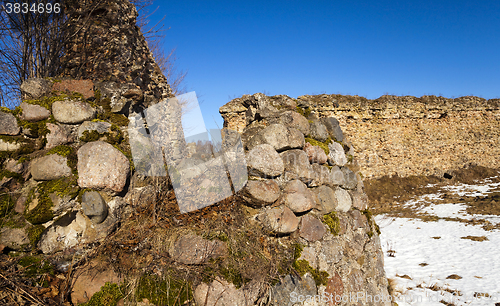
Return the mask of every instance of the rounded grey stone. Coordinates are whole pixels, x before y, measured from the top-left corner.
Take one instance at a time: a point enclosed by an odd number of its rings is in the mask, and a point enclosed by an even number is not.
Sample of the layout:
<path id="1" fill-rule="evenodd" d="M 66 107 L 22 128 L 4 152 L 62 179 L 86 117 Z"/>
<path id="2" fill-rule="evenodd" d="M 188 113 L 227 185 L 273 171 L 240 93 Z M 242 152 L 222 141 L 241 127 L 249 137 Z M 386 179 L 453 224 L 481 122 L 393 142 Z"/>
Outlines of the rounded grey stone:
<path id="1" fill-rule="evenodd" d="M 80 123 L 87 120 L 94 119 L 96 111 L 89 104 L 85 102 L 72 100 L 65 100 L 63 101 L 58 101 L 54 102 L 52 106 L 52 110 L 54 117 L 58 122 L 70 124 L 75 124 Z"/>
<path id="2" fill-rule="evenodd" d="M 0 135 L 18 135 L 20 131 L 20 128 L 14 115 L 9 113 L 6 113 L 2 111 L 0 111 Z"/>
<path id="3" fill-rule="evenodd" d="M 252 149 L 247 155 L 247 159 L 248 173 L 251 175 L 259 176 L 267 178 L 271 178 L 279 176 L 283 173 L 284 169 L 283 161 L 280 156 L 272 146 L 268 144 L 261 144 Z"/>
<path id="4" fill-rule="evenodd" d="M 33 179 L 38 181 L 43 180 L 53 180 L 65 177 L 72 176 L 71 168 L 68 167 L 67 162 L 67 158 L 56 154 L 53 154 L 46 156 L 33 160 L 31 164 L 31 172 Z"/>
<path id="5" fill-rule="evenodd" d="M 329 136 L 329 135 L 325 126 L 318 120 L 313 120 L 310 124 L 310 136 L 315 139 L 321 142 L 323 142 L 327 140 Z"/>
<path id="6" fill-rule="evenodd" d="M 82 197 L 82 209 L 84 213 L 88 218 L 92 220 L 93 223 L 98 224 L 102 222 L 106 219 L 108 212 L 108 208 L 106 203 L 102 197 L 98 192 L 94 191 L 86 191 Z"/>

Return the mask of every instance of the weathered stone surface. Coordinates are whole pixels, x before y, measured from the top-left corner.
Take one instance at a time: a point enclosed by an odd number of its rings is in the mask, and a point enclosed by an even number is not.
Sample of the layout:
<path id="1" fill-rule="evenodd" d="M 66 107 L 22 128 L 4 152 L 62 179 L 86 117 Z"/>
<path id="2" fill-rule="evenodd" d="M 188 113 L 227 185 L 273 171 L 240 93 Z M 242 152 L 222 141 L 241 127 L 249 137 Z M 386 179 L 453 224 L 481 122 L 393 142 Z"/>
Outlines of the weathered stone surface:
<path id="1" fill-rule="evenodd" d="M 78 131 L 78 138 L 82 137 L 84 132 L 87 131 L 96 131 L 101 134 L 103 134 L 107 132 L 110 132 L 111 124 L 107 122 L 97 122 L 85 121 L 79 126 Z"/>
<path id="2" fill-rule="evenodd" d="M 325 126 L 318 120 L 313 120 L 310 124 L 310 136 L 315 139 L 321 142 L 322 142 L 326 141 L 329 136 L 328 132 Z"/>
<path id="3" fill-rule="evenodd" d="M 294 111 L 285 111 L 279 118 L 279 122 L 289 128 L 295 128 L 300 131 L 303 135 L 309 135 L 310 133 L 310 128 L 308 120 L 305 117 Z"/>
<path id="4" fill-rule="evenodd" d="M 305 143 L 304 136 L 300 131 L 294 128 L 288 128 L 281 124 L 272 124 L 257 133 L 258 134 L 251 139 L 248 144 L 248 148 L 251 149 L 261 144 L 268 144 L 274 147 L 275 150 L 279 152 L 286 150 L 299 148 L 303 147 Z"/>
<path id="5" fill-rule="evenodd" d="M 355 173 L 348 168 L 346 167 L 342 167 L 341 170 L 344 175 L 344 180 L 345 178 L 344 184 L 341 186 L 347 189 L 355 189 L 357 185 L 357 178 Z"/>
<path id="6" fill-rule="evenodd" d="M 201 283 L 195 290 L 194 297 L 196 305 L 205 306 L 249 306 L 253 305 L 258 296 L 259 290 L 258 282 L 253 281 L 238 289 L 231 283 L 229 283 L 223 279 L 217 277 L 211 284 Z"/>
<path id="7" fill-rule="evenodd" d="M 328 295 L 333 303 L 329 304 L 332 305 L 338 305 L 342 301 L 342 297 L 344 290 L 344 286 L 341 278 L 337 271 L 334 276 L 329 278 L 327 284 L 325 291 Z"/>
<path id="8" fill-rule="evenodd" d="M 123 277 L 120 277 L 115 271 L 110 268 L 104 269 L 97 267 L 92 263 L 91 266 L 84 269 L 81 273 L 76 273 L 76 277 L 73 279 L 71 295 L 71 300 L 75 306 L 77 305 L 88 302 L 89 300 L 95 293 L 100 291 L 102 286 L 107 282 L 119 284 L 123 281 Z"/>
<path id="9" fill-rule="evenodd" d="M 94 83 L 90 80 L 63 80 L 59 82 L 55 82 L 52 86 L 52 91 L 60 91 L 68 93 L 76 92 L 82 94 L 85 99 L 87 99 L 94 96 Z"/>
<path id="10" fill-rule="evenodd" d="M 55 118 L 58 122 L 70 124 L 74 124 L 81 123 L 84 121 L 92 119 L 95 117 L 96 111 L 88 103 L 76 100 L 65 100 L 63 101 L 57 101 L 52 104 L 52 112 Z"/>
<path id="11" fill-rule="evenodd" d="M 288 207 L 284 206 L 277 207 L 266 209 L 263 212 L 258 218 L 266 227 L 275 233 L 280 234 L 288 234 L 294 232 L 298 227 L 300 219 L 294 215 L 294 214 Z"/>
<path id="12" fill-rule="evenodd" d="M 285 187 L 282 195 L 279 201 L 282 204 L 290 208 L 294 212 L 298 213 L 307 211 L 315 207 L 316 203 L 313 195 L 311 191 L 307 187 L 304 183 L 299 180 L 291 180 Z"/>
<path id="13" fill-rule="evenodd" d="M 331 137 L 337 141 L 343 142 L 344 138 L 343 133 L 338 120 L 336 118 L 330 117 L 325 117 L 321 119 L 321 121 L 325 126 L 330 136 Z"/>
<path id="14" fill-rule="evenodd" d="M 85 215 L 95 223 L 97 224 L 102 223 L 106 219 L 108 212 L 108 208 L 105 201 L 98 192 L 94 191 L 85 191 L 82 197 L 82 209 Z"/>
<path id="15" fill-rule="evenodd" d="M 0 139 L 0 151 L 10 151 L 10 152 L 18 150 L 22 147 L 22 144 L 15 142 L 9 142 L 5 141 L 2 139 Z"/>
<path id="16" fill-rule="evenodd" d="M 22 163 L 18 163 L 18 161 L 13 159 L 7 159 L 4 163 L 5 170 L 19 174 L 23 172 L 24 166 L 24 164 Z"/>
<path id="17" fill-rule="evenodd" d="M 0 244 L 1 244 L 14 250 L 24 250 L 30 242 L 25 228 L 14 228 L 4 227 L 0 229 Z"/>
<path id="18" fill-rule="evenodd" d="M 338 187 L 334 190 L 336 202 L 337 201 L 335 209 L 337 211 L 346 212 L 351 208 L 352 204 L 352 200 L 349 194 L 346 190 L 339 187 Z"/>
<path id="19" fill-rule="evenodd" d="M 247 155 L 246 160 L 247 160 L 248 172 L 251 175 L 262 176 L 260 177 L 271 178 L 276 177 L 282 174 L 284 170 L 283 160 L 280 157 L 280 156 L 272 146 L 268 144 L 262 144 L 252 149 Z"/>
<path id="20" fill-rule="evenodd" d="M 121 212 L 121 204 L 114 200 L 109 203 L 109 209 L 108 216 L 105 221 L 99 224 L 95 224 L 80 211 L 71 211 L 65 214 L 46 229 L 42 235 L 38 244 L 38 248 L 45 254 L 49 254 L 74 247 L 83 247 L 85 244 L 100 241 L 109 235 L 115 229 L 119 219 L 118 217 Z"/>
<path id="21" fill-rule="evenodd" d="M 108 143 L 100 141 L 87 143 L 77 151 L 78 159 L 77 167 L 79 176 L 78 183 L 81 188 L 103 189 L 118 193 L 122 191 L 125 186 L 130 170 L 129 161 L 125 155 Z"/>
<path id="22" fill-rule="evenodd" d="M 258 207 L 269 205 L 275 202 L 279 197 L 281 193 L 280 189 L 278 185 L 275 180 L 266 180 L 262 181 L 250 180 L 242 190 L 240 196 L 247 202 L 249 206 Z"/>
<path id="23" fill-rule="evenodd" d="M 314 162 L 311 166 L 313 173 L 313 179 L 309 184 L 308 182 L 308 187 L 316 187 L 322 185 L 331 185 L 332 183 L 330 169 L 324 165 L 320 165 Z"/>
<path id="24" fill-rule="evenodd" d="M 318 261 L 319 269 L 322 270 L 328 271 L 330 266 L 339 262 L 344 258 L 342 242 L 336 239 L 332 240 L 326 240 L 322 241 L 318 255 Z"/>
<path id="25" fill-rule="evenodd" d="M 330 169 L 331 184 L 335 186 L 341 186 L 345 184 L 345 181 L 344 174 L 338 166 L 333 166 L 331 170 Z"/>
<path id="26" fill-rule="evenodd" d="M 176 261 L 185 264 L 200 264 L 205 262 L 212 258 L 220 257 L 225 255 L 227 251 L 226 246 L 222 241 L 216 240 L 208 240 L 194 234 L 190 233 L 189 234 L 185 234 L 177 238 L 172 247 L 169 251 L 169 255 Z"/>
<path id="27" fill-rule="evenodd" d="M 327 156 L 325 152 L 322 148 L 318 146 L 314 146 L 309 143 L 305 143 L 303 150 L 305 151 L 308 156 L 310 164 L 311 163 L 325 164 L 327 161 Z"/>
<path id="28" fill-rule="evenodd" d="M 51 89 L 51 82 L 47 80 L 40 78 L 32 78 L 23 82 L 20 87 L 23 99 L 38 99 L 43 96 L 49 93 Z"/>
<path id="29" fill-rule="evenodd" d="M 0 135 L 18 135 L 20 131 L 20 128 L 14 115 L 9 113 L 6 113 L 2 111 L 0 111 Z"/>
<path id="30" fill-rule="evenodd" d="M 331 166 L 335 166 L 336 165 L 341 167 L 345 165 L 347 163 L 347 159 L 343 148 L 342 145 L 336 142 L 331 142 L 328 146 L 330 152 L 328 156 L 328 161 Z"/>
<path id="31" fill-rule="evenodd" d="M 321 239 L 326 232 L 326 228 L 322 222 L 310 214 L 305 214 L 307 215 L 302 216 L 301 221 L 299 228 L 299 235 L 303 238 L 310 242 L 314 242 Z"/>
<path id="32" fill-rule="evenodd" d="M 280 155 L 284 165 L 285 174 L 285 178 L 289 180 L 298 179 L 307 184 L 309 184 L 314 177 L 314 174 L 307 155 L 303 150 L 290 150 L 280 153 Z"/>
<path id="33" fill-rule="evenodd" d="M 21 119 L 23 120 L 30 121 L 34 122 L 43 120 L 49 118 L 50 114 L 51 114 L 49 110 L 44 107 L 23 102 L 20 105 L 22 112 Z"/>
<path id="34" fill-rule="evenodd" d="M 317 290 L 315 282 L 308 272 L 300 279 L 296 276 L 292 275 L 288 275 L 278 284 L 271 288 L 271 299 L 272 305 L 281 306 L 291 306 L 297 304 L 297 296 L 302 295 L 305 300 L 306 296 L 313 296 L 317 294 Z M 292 292 L 296 292 L 295 301 L 292 301 Z"/>
<path id="35" fill-rule="evenodd" d="M 311 189 L 315 196 L 315 199 L 317 203 L 315 210 L 319 213 L 324 215 L 334 211 L 337 205 L 334 191 L 330 187 L 324 186 L 319 186 L 319 187 Z"/>
<path id="36" fill-rule="evenodd" d="M 46 147 L 48 150 L 57 146 L 66 144 L 72 141 L 73 139 L 71 135 L 71 131 L 66 127 L 61 125 L 50 123 L 46 123 L 47 129 L 51 132 L 46 135 L 47 142 Z"/>
<path id="37" fill-rule="evenodd" d="M 31 174 L 33 178 L 38 181 L 43 180 L 53 180 L 65 177 L 72 176 L 71 168 L 67 164 L 67 158 L 56 154 L 53 154 L 36 159 L 31 162 Z"/>
<path id="38" fill-rule="evenodd" d="M 368 209 L 368 204 L 369 200 L 367 195 L 365 193 L 355 190 L 350 192 L 352 199 L 352 206 L 358 209 L 359 210 L 364 210 Z"/>

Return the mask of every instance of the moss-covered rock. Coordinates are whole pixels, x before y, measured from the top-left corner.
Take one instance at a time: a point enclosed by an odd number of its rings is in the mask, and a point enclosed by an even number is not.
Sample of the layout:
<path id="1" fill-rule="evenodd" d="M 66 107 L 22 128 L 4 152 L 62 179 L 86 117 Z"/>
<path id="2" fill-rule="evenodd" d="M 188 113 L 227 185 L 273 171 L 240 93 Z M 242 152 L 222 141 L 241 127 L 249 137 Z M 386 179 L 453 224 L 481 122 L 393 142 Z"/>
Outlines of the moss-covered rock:
<path id="1" fill-rule="evenodd" d="M 323 149 L 326 155 L 328 156 L 329 152 L 328 144 L 330 144 L 332 140 L 331 138 L 327 138 L 327 140 L 323 142 L 321 142 L 310 137 L 305 137 L 305 141 L 309 143 L 314 146 L 318 146 Z"/>
<path id="2" fill-rule="evenodd" d="M 141 301 L 146 298 L 152 303 L 156 305 L 182 305 L 187 301 L 193 298 L 192 288 L 190 283 L 186 280 L 168 275 L 163 279 L 155 275 L 150 275 L 146 274 L 140 278 L 136 292 L 137 301 Z"/>
<path id="3" fill-rule="evenodd" d="M 340 222 L 339 217 L 338 217 L 336 212 L 332 212 L 323 216 L 323 221 L 329 228 L 331 233 L 336 236 L 340 233 Z"/>
<path id="4" fill-rule="evenodd" d="M 101 290 L 95 293 L 88 302 L 79 305 L 81 306 L 116 306 L 119 300 L 124 297 L 123 290 L 123 286 L 114 283 L 106 282 L 104 286 L 101 287 Z"/>

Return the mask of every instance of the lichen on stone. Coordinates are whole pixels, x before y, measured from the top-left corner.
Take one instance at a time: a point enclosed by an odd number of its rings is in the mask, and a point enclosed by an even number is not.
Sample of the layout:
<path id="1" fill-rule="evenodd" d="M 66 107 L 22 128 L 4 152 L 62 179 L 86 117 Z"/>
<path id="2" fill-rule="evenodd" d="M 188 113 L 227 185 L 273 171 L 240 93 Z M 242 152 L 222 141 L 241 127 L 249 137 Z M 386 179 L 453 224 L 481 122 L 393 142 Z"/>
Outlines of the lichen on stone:
<path id="1" fill-rule="evenodd" d="M 321 142 L 310 137 L 305 137 L 305 141 L 309 143 L 314 146 L 319 146 L 325 153 L 327 156 L 329 153 L 329 151 L 328 144 L 330 144 L 332 140 L 329 136 L 324 142 Z"/>

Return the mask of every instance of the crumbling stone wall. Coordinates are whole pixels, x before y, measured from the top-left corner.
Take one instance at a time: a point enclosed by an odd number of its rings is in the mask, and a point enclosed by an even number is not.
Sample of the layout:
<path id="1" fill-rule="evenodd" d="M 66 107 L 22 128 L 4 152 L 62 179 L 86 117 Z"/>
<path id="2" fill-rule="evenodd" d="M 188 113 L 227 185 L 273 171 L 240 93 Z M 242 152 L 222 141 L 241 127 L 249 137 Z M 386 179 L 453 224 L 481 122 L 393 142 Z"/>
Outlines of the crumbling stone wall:
<path id="1" fill-rule="evenodd" d="M 171 96 L 171 90 L 165 77 L 154 60 L 153 56 L 148 47 L 145 39 L 136 23 L 138 14 L 133 4 L 126 0 L 122 1 L 99 1 L 93 0 L 79 1 L 73 0 L 64 2 L 64 12 L 69 18 L 66 36 L 70 38 L 66 44 L 65 53 L 61 60 L 63 69 L 62 76 L 67 76 L 76 79 L 89 79 L 101 82 L 113 82 L 121 86 L 127 85 L 131 89 L 137 87 L 143 91 L 146 107 L 158 101 Z"/>
<path id="2" fill-rule="evenodd" d="M 338 119 L 342 128 L 346 133 L 355 150 L 353 155 L 359 164 L 364 177 L 371 178 L 397 174 L 403 177 L 413 175 L 435 175 L 442 176 L 446 172 L 465 167 L 471 164 L 494 168 L 500 167 L 499 157 L 500 151 L 500 99 L 488 100 L 476 97 L 464 97 L 453 99 L 432 96 L 412 97 L 383 96 L 378 99 L 372 100 L 357 96 L 327 95 L 297 97 L 297 102 L 305 110 L 321 118 L 332 116 Z M 233 107 L 220 110 L 228 127 L 241 131 L 250 112 L 240 99 L 236 99 L 227 104 Z"/>

